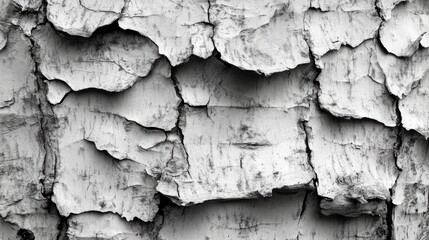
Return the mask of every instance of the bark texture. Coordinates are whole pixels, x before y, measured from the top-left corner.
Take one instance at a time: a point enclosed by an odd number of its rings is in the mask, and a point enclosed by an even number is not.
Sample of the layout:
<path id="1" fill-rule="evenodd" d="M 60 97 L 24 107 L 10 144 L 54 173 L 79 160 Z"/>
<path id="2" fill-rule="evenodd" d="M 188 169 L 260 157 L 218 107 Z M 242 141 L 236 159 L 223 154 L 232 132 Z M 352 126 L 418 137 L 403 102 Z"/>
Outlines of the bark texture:
<path id="1" fill-rule="evenodd" d="M 429 15 L 429 2 L 425 0 L 149 0 L 0 0 L 0 240 L 131 239 L 135 240 L 204 239 L 286 239 L 307 240 L 356 239 L 429 240 L 429 235 Z"/>

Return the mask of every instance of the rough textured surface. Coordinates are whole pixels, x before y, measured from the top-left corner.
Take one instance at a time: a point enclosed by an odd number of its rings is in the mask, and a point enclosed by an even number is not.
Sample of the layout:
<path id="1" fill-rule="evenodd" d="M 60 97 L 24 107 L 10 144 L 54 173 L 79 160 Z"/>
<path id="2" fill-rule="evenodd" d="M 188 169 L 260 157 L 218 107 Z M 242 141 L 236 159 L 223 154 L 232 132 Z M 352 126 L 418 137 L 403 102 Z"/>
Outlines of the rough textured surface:
<path id="1" fill-rule="evenodd" d="M 67 231 L 67 236 L 70 239 L 80 240 L 89 239 L 107 239 L 118 240 L 122 239 L 135 240 L 147 240 L 151 239 L 150 236 L 149 227 L 140 221 L 134 221 L 128 222 L 117 215 L 110 213 L 103 213 L 90 212 L 71 216 L 68 220 L 69 227 Z"/>
<path id="2" fill-rule="evenodd" d="M 59 36 L 50 26 L 46 25 L 41 27 L 33 34 L 40 49 L 38 53 L 40 60 L 39 71 L 49 80 L 61 80 L 68 84 L 74 91 L 91 88 L 103 89 L 109 91 L 121 91 L 133 85 L 139 78 L 148 75 L 156 59 L 159 58 L 157 47 L 146 38 L 132 33 L 116 32 L 95 35 L 89 39 L 79 38 L 66 38 Z"/>
<path id="3" fill-rule="evenodd" d="M 311 150 L 311 161 L 318 178 L 319 184 L 317 189 L 320 196 L 327 198 L 322 204 L 322 209 L 326 214 L 339 213 L 346 215 L 358 215 L 362 213 L 377 213 L 384 210 L 372 202 L 378 200 L 387 200 L 390 196 L 389 189 L 393 187 L 397 176 L 397 170 L 395 165 L 394 148 L 397 140 L 395 129 L 387 128 L 381 124 L 367 120 L 339 120 L 323 113 L 314 113 L 308 124 L 309 138 L 309 146 Z M 371 205 L 362 209 L 360 205 Z"/>
<path id="4" fill-rule="evenodd" d="M 410 2 L 405 2 L 399 5 L 393 10 L 391 19 L 384 23 L 380 31 L 380 39 L 387 51 L 399 57 L 411 57 L 420 46 L 427 47 L 427 43 L 429 40 L 429 35 L 426 34 L 429 29 L 429 3 L 424 0 L 415 0 Z"/>
<path id="5" fill-rule="evenodd" d="M 98 28 L 109 24 L 118 19 L 125 4 L 125 0 L 110 0 L 112 1 L 97 0 L 93 1 L 89 0 L 47 0 L 47 18 L 57 29 L 68 33 L 72 35 L 87 37 L 91 36 L 94 31 Z"/>
<path id="6" fill-rule="evenodd" d="M 339 49 L 341 45 L 347 45 L 355 48 L 365 40 L 376 36 L 381 20 L 377 13 L 373 0 L 353 1 L 331 1 L 325 2 L 312 0 L 311 6 L 319 9 L 307 11 L 305 17 L 305 30 L 308 36 L 308 43 L 312 52 L 316 57 L 320 57 L 329 51 Z"/>
<path id="7" fill-rule="evenodd" d="M 183 142 L 187 153 L 189 169 L 180 176 L 166 177 L 166 183 L 157 187 L 161 192 L 179 199 L 182 204 L 195 203 L 214 199 L 245 198 L 260 195 L 270 195 L 273 188 L 294 188 L 311 184 L 314 175 L 307 158 L 304 130 L 301 123 L 307 118 L 310 98 L 312 94 L 312 81 L 317 73 L 313 65 L 307 65 L 287 73 L 274 75 L 265 79 L 254 73 L 244 73 L 236 68 L 226 67 L 213 57 L 207 61 L 195 60 L 184 66 L 178 68 L 176 75 L 180 91 L 186 105 L 183 109 L 179 124 L 184 136 Z M 283 124 L 289 126 L 288 129 L 282 129 Z M 200 81 L 204 75 L 206 81 Z M 170 181 L 175 181 L 172 187 Z"/>
<path id="8" fill-rule="evenodd" d="M 185 1 L 171 0 L 154 0 L 148 1 L 130 0 L 123 11 L 123 15 L 119 22 L 120 27 L 124 29 L 130 29 L 150 38 L 158 45 L 160 54 L 165 55 L 173 66 L 177 65 L 184 62 L 193 54 L 200 57 L 205 58 L 209 57 L 214 49 L 213 43 L 211 39 L 213 32 L 212 28 L 209 24 L 208 14 L 209 4 L 208 0 L 189 0 Z"/>
<path id="9" fill-rule="evenodd" d="M 38 239 L 55 238 L 57 234 L 56 226 L 60 219 L 55 215 L 50 215 L 45 207 L 49 204 L 42 194 L 43 169 L 45 154 L 41 125 L 41 113 L 38 107 L 39 100 L 37 94 L 38 88 L 34 74 L 34 63 L 29 52 L 31 43 L 18 28 L 12 28 L 8 37 L 9 41 L 6 47 L 0 51 L 0 69 L 2 73 L 0 77 L 2 85 L 0 92 L 0 167 L 0 216 L 9 222 L 14 224 L 16 229 L 29 229 Z"/>
<path id="10" fill-rule="evenodd" d="M 429 96 L 429 75 L 425 73 L 425 75 L 417 87 L 413 89 L 409 95 L 405 98 L 399 101 L 399 109 L 401 113 L 402 117 L 402 121 L 403 127 L 409 130 L 415 130 L 421 134 L 426 138 L 429 138 L 429 109 L 425 107 L 422 103 L 427 103 Z"/>
<path id="11" fill-rule="evenodd" d="M 356 48 L 343 47 L 337 51 L 331 52 L 323 56 L 317 63 L 322 70 L 317 80 L 320 84 L 319 98 L 320 106 L 328 111 L 335 116 L 360 119 L 363 118 L 370 118 L 378 121 L 388 126 L 395 126 L 397 121 L 396 108 L 396 101 L 389 93 L 384 83 L 384 74 L 380 68 L 378 61 L 384 57 L 378 44 L 369 39 Z"/>
<path id="12" fill-rule="evenodd" d="M 414 132 L 405 132 L 403 135 L 403 142 L 399 152 L 398 161 L 398 165 L 402 170 L 394 189 L 393 200 L 394 207 L 393 218 L 393 232 L 395 239 L 426 239 L 429 235 L 428 227 L 429 223 L 428 209 L 429 209 L 428 197 L 429 175 L 429 142 L 425 140 L 422 136 Z"/>
<path id="13" fill-rule="evenodd" d="M 246 1 L 242 0 L 235 1 L 219 0 L 210 0 L 211 4 L 210 13 L 210 22 L 215 25 L 213 38 L 215 46 L 221 55 L 222 59 L 243 69 L 257 71 L 268 75 L 273 73 L 295 68 L 298 64 L 310 63 L 309 53 L 309 49 L 305 41 L 303 32 L 304 28 L 303 23 L 305 11 L 309 9 L 310 5 L 309 0 L 298 1 L 288 0 L 283 1 L 259 0 Z"/>
<path id="14" fill-rule="evenodd" d="M 272 198 L 255 200 L 246 200 L 221 203 L 209 203 L 204 206 L 200 205 L 187 208 L 169 207 L 164 210 L 164 223 L 159 233 L 160 239 L 260 239 L 317 239 L 323 240 L 343 238 L 342 232 L 347 232 L 350 239 L 360 238 L 369 239 L 384 239 L 383 235 L 387 229 L 386 222 L 380 217 L 362 216 L 358 218 L 345 219 L 344 217 L 319 215 L 316 194 L 311 193 L 307 196 L 304 190 L 296 193 L 280 194 L 274 194 Z"/>
<path id="15" fill-rule="evenodd" d="M 126 0 L 113 1 L 91 0 L 0 0 L 0 240 L 139 239 L 306 239 L 310 240 L 355 239 L 420 240 L 429 239 L 428 191 L 429 107 L 429 36 L 429 4 L 423 0 L 258 0 L 172 0 L 148 1 Z"/>

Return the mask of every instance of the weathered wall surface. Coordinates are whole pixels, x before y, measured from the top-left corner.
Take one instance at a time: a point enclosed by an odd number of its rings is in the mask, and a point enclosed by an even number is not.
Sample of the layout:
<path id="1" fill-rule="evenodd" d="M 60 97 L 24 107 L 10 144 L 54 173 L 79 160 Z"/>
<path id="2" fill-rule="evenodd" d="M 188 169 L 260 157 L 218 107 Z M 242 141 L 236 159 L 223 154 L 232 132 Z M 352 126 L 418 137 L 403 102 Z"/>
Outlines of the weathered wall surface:
<path id="1" fill-rule="evenodd" d="M 0 0 L 0 240 L 61 239 L 148 239 L 297 239 L 301 240 L 362 239 L 429 240 L 429 34 L 429 0 L 169 0 Z"/>

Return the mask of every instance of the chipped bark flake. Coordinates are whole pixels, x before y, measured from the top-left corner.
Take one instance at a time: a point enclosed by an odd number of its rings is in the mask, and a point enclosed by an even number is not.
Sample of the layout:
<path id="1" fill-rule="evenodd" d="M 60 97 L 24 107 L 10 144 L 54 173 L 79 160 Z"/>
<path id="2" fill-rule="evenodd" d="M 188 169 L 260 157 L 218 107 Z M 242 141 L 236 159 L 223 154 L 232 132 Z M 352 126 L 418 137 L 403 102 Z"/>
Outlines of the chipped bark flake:
<path id="1" fill-rule="evenodd" d="M 347 1 L 335 4 L 330 4 L 318 2 L 312 2 L 312 6 L 320 8 L 322 10 L 315 10 L 311 9 L 306 12 L 305 17 L 305 22 L 304 26 L 309 46 L 315 57 L 319 58 L 331 50 L 337 50 L 343 45 L 347 45 L 354 48 L 366 40 L 375 37 L 378 31 L 379 26 L 382 20 L 378 15 L 374 5 L 374 0 L 367 0 L 365 1 Z"/>
<path id="2" fill-rule="evenodd" d="M 186 1 L 170 0 L 155 0 L 149 1 L 129 0 L 126 5 L 123 14 L 119 22 L 119 26 L 124 29 L 130 29 L 150 38 L 159 48 L 159 52 L 167 57 L 172 65 L 175 66 L 186 61 L 192 54 L 204 58 L 210 57 L 214 48 L 211 38 L 213 34 L 212 26 L 209 24 L 208 14 L 209 4 L 207 0 L 190 0 Z"/>
<path id="3" fill-rule="evenodd" d="M 416 88 L 413 89 L 409 95 L 399 101 L 399 110 L 401 114 L 402 118 L 402 124 L 405 129 L 411 130 L 415 130 L 425 137 L 427 140 L 429 137 L 429 107 L 428 109 L 427 104 L 429 97 L 429 74 L 425 74 L 425 75 Z"/>
<path id="4" fill-rule="evenodd" d="M 129 221 L 136 217 L 144 221 L 150 221 L 155 217 L 158 207 L 159 200 L 156 196 L 156 180 L 147 174 L 143 166 L 131 160 L 125 160 L 119 161 L 102 152 L 98 151 L 93 144 L 87 141 L 81 140 L 60 147 L 60 158 L 57 171 L 56 182 L 54 186 L 52 199 L 55 203 L 61 215 L 68 216 L 72 213 L 77 214 L 89 211 L 110 212 L 117 213 Z"/>
<path id="5" fill-rule="evenodd" d="M 369 39 L 356 48 L 351 48 L 347 46 L 341 47 L 338 51 L 330 52 L 316 62 L 322 70 L 317 79 L 320 84 L 319 99 L 320 107 L 327 110 L 335 116 L 355 119 L 370 118 L 376 120 L 390 127 L 396 126 L 397 119 L 396 110 L 396 101 L 394 97 L 390 95 L 384 83 L 384 74 L 379 66 L 377 57 L 381 51 L 378 42 Z"/>
<path id="6" fill-rule="evenodd" d="M 304 211 L 300 219 L 299 226 L 299 240 L 315 240 L 324 239 L 328 240 L 335 239 L 363 239 L 384 240 L 386 235 L 388 226 L 384 216 L 375 216 L 363 215 L 351 218 L 340 216 L 327 216 L 320 214 L 321 209 L 320 208 L 317 193 L 313 192 L 308 194 L 305 205 Z"/>
<path id="7" fill-rule="evenodd" d="M 420 49 L 416 52 L 410 57 L 398 58 L 391 54 L 379 54 L 378 59 L 378 63 L 381 69 L 385 76 L 386 85 L 390 93 L 391 93 L 401 99 L 407 96 L 418 83 L 424 76 L 429 68 L 428 69 L 429 59 L 429 49 L 428 48 L 424 49 Z"/>
<path id="8" fill-rule="evenodd" d="M 63 100 L 67 93 L 71 92 L 72 90 L 65 82 L 57 80 L 52 80 L 50 81 L 45 81 L 45 84 L 46 82 L 48 88 L 47 99 L 52 105 L 55 105 L 59 103 Z"/>
<path id="9" fill-rule="evenodd" d="M 410 57 L 419 49 L 421 41 L 425 47 L 429 40 L 429 36 L 427 33 L 429 30 L 429 2 L 425 0 L 413 0 L 415 1 L 405 2 L 398 5 L 393 9 L 391 20 L 384 22 L 380 30 L 380 40 L 387 51 L 399 57 Z"/>
<path id="10" fill-rule="evenodd" d="M 299 64 L 310 63 L 309 49 L 304 37 L 304 29 L 303 22 L 305 12 L 310 8 L 310 0 L 296 1 L 285 0 L 287 1 L 255 0 L 250 1 L 244 0 L 235 1 L 217 0 L 210 0 L 210 22 L 215 25 L 213 40 L 216 48 L 220 53 L 223 60 L 242 69 L 256 71 L 267 75 L 295 68 Z"/>
<path id="11" fill-rule="evenodd" d="M 48 80 L 53 80 L 57 79 L 66 83 L 75 91 L 91 88 L 102 89 L 108 91 L 121 91 L 128 88 L 138 81 L 140 77 L 144 77 L 148 75 L 154 63 L 159 57 L 157 47 L 149 39 L 133 33 L 117 31 L 97 34 L 88 39 L 76 37 L 63 37 L 59 35 L 48 25 L 43 25 L 37 29 L 33 35 L 38 46 L 39 70 Z"/>
<path id="12" fill-rule="evenodd" d="M 47 0 L 47 19 L 59 30 L 65 32 L 71 35 L 75 35 L 85 37 L 90 37 L 97 28 L 110 24 L 118 19 L 125 4 L 125 0 L 108 0 L 110 1 L 102 0 Z"/>
<path id="13" fill-rule="evenodd" d="M 139 79 L 139 81 L 135 83 L 133 87 L 121 92 L 113 93 L 95 90 L 87 90 L 69 93 L 64 101 L 74 102 L 77 107 L 84 107 L 93 112 L 98 112 L 108 114 L 116 115 L 145 127 L 152 128 L 156 128 L 168 131 L 174 128 L 179 114 L 177 110 L 180 102 L 180 100 L 175 91 L 173 82 L 170 77 L 170 67 L 167 61 L 164 59 L 157 63 L 153 70 L 147 77 Z"/>
<path id="14" fill-rule="evenodd" d="M 309 145 L 312 152 L 312 164 L 317 175 L 319 184 L 317 188 L 318 194 L 326 199 L 321 205 L 323 214 L 342 214 L 348 216 L 355 216 L 361 214 L 383 214 L 386 209 L 378 204 L 373 200 L 386 200 L 390 197 L 389 189 L 394 185 L 397 175 L 394 154 L 394 146 L 397 140 L 395 129 L 385 127 L 381 124 L 368 120 L 340 120 L 314 109 L 308 124 L 310 132 Z M 384 205 L 384 201 L 378 202 Z"/>

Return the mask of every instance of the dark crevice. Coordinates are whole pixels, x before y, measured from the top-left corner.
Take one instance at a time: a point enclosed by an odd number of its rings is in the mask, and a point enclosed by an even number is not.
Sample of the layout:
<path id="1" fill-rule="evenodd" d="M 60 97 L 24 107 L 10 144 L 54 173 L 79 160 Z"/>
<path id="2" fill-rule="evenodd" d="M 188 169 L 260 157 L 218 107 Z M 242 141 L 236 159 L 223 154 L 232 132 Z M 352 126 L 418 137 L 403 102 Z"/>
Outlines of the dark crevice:
<path id="1" fill-rule="evenodd" d="M 67 235 L 67 231 L 69 226 L 68 225 L 68 217 L 61 216 L 60 221 L 60 222 L 57 228 L 59 232 L 58 237 L 57 235 L 57 240 L 67 240 L 69 239 Z"/>
<path id="2" fill-rule="evenodd" d="M 34 236 L 33 232 L 27 229 L 19 229 L 17 233 L 17 239 L 22 240 L 35 240 L 35 236 Z"/>
<path id="3" fill-rule="evenodd" d="M 312 192 L 308 191 L 306 191 L 305 194 L 302 205 L 300 214 L 299 218 L 301 219 L 303 216 L 306 210 L 307 206 L 308 195 Z"/>
<path id="4" fill-rule="evenodd" d="M 44 178 L 40 179 L 40 182 L 42 186 L 42 195 L 47 201 L 46 210 L 51 214 L 56 215 L 60 218 L 62 218 L 59 213 L 55 204 L 51 199 L 53 192 L 53 185 L 55 181 L 57 173 L 57 163 L 56 150 L 58 149 L 57 142 L 51 139 L 49 134 L 57 125 L 57 120 L 53 112 L 52 107 L 47 100 L 46 94 L 47 92 L 46 84 L 42 81 L 46 78 L 39 72 L 39 59 L 37 54 L 38 48 L 33 38 L 32 37 L 28 37 L 31 43 L 30 54 L 34 63 L 33 70 L 34 78 L 36 82 L 37 92 L 37 105 L 40 115 L 39 120 L 40 130 L 41 146 L 44 150 L 44 157 L 42 171 Z M 34 234 L 30 231 L 21 229 L 18 233 L 18 236 L 22 239 L 34 239 Z M 61 219 L 58 227 L 59 231 L 62 226 L 63 219 Z M 59 235 L 57 239 L 67 239 Z"/>
<path id="5" fill-rule="evenodd" d="M 394 187 L 395 187 L 402 171 L 398 163 L 399 153 L 400 155 L 400 149 L 402 145 L 403 141 L 402 142 L 402 137 L 404 133 L 404 129 L 402 123 L 402 117 L 399 106 L 400 102 L 400 98 L 396 97 L 396 112 L 397 118 L 396 129 L 397 133 L 396 138 L 397 138 L 394 146 L 394 153 L 395 165 L 398 170 L 398 175 L 393 186 Z M 389 240 L 393 239 L 393 210 L 395 206 L 393 203 L 392 199 L 393 195 L 393 189 L 389 189 L 390 194 L 390 198 L 386 200 L 387 210 L 386 223 L 387 221 L 387 239 Z"/>
<path id="6" fill-rule="evenodd" d="M 386 239 L 389 240 L 393 240 L 393 211 L 394 205 L 390 198 L 389 200 L 386 201 L 387 209 L 386 217 L 387 229 Z M 391 197 L 393 193 L 392 190 L 393 189 L 389 189 Z"/>
<path id="7" fill-rule="evenodd" d="M 317 189 L 318 183 L 318 177 L 314 167 L 312 163 L 312 151 L 309 144 L 309 140 L 311 132 L 311 127 L 309 126 L 307 121 L 302 121 L 298 123 L 300 124 L 300 125 L 305 134 L 305 142 L 307 157 L 308 162 L 315 176 L 315 177 L 313 180 L 314 187 Z"/>

